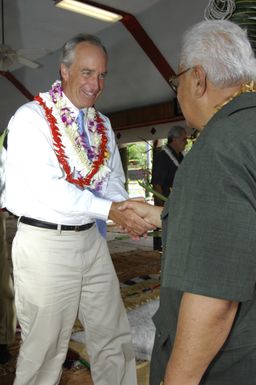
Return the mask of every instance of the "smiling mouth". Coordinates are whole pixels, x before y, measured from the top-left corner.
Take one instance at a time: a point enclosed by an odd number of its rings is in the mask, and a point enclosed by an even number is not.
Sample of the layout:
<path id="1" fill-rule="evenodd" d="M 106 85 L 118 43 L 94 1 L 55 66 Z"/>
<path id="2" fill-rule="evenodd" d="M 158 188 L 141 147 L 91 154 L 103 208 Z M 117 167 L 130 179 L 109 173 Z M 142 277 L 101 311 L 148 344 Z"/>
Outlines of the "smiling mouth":
<path id="1" fill-rule="evenodd" d="M 95 98 L 97 95 L 97 93 L 93 92 L 86 91 L 82 91 L 83 95 L 87 97 L 88 98 Z"/>

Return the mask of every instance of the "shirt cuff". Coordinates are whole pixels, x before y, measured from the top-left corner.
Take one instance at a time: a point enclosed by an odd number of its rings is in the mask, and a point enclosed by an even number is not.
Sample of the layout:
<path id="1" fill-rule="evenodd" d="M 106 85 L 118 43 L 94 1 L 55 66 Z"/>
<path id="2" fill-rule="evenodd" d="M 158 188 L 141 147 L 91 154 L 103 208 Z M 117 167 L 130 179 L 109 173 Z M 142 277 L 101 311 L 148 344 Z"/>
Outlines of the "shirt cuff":
<path id="1" fill-rule="evenodd" d="M 112 205 L 112 201 L 100 198 L 94 196 L 91 202 L 91 205 L 89 209 L 89 213 L 90 217 L 98 219 L 107 220 L 108 218 L 109 213 L 111 205 Z"/>

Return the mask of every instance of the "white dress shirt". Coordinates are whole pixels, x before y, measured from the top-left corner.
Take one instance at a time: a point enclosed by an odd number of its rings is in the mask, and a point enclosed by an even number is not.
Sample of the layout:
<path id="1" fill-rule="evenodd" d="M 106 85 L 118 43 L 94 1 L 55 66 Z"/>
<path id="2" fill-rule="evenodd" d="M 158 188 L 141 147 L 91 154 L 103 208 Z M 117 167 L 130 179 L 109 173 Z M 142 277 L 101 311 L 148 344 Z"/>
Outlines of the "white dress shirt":
<path id="1" fill-rule="evenodd" d="M 107 219 L 112 201 L 121 201 L 127 199 L 128 195 L 124 188 L 125 179 L 118 149 L 115 141 L 115 137 L 108 118 L 101 114 L 100 115 L 104 120 L 108 138 L 108 148 L 110 155 L 107 166 L 111 169 L 109 176 L 105 179 L 100 193 L 101 197 L 97 197 L 87 189 L 83 190 L 66 181 L 64 173 L 59 163 L 53 147 L 53 143 L 49 125 L 45 118 L 44 109 L 35 100 L 20 107 L 10 121 L 8 128 L 8 145 L 6 167 L 6 208 L 17 216 L 24 216 L 55 223 L 70 225 L 79 225 L 92 222 L 96 219 Z M 79 110 L 68 101 L 68 105 L 77 117 Z"/>

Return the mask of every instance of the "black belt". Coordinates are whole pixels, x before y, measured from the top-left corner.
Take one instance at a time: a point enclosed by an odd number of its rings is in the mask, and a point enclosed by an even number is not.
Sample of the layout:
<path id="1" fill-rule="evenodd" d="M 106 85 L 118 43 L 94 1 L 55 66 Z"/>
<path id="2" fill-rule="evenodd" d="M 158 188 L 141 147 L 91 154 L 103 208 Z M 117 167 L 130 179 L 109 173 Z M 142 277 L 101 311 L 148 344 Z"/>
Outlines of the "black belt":
<path id="1" fill-rule="evenodd" d="M 94 224 L 95 223 L 90 223 L 82 225 L 60 225 L 48 222 L 35 219 L 22 216 L 19 221 L 25 224 L 26 224 L 37 227 L 55 230 L 68 231 L 82 231 L 90 229 Z"/>

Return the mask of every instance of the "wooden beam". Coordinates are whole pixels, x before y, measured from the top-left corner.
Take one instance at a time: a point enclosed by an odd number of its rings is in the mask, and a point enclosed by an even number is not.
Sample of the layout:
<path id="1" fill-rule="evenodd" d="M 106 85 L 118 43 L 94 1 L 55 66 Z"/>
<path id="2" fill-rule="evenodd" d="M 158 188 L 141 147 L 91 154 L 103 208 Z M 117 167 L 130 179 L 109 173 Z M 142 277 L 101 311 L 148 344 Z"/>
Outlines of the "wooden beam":
<path id="1" fill-rule="evenodd" d="M 126 28 L 132 35 L 144 51 L 166 81 L 169 86 L 169 80 L 170 76 L 175 75 L 174 71 L 160 51 L 151 39 L 147 34 L 141 25 L 133 15 L 129 15 L 124 17 L 121 21 Z"/>
<path id="2" fill-rule="evenodd" d="M 109 117 L 112 127 L 114 131 L 118 131 L 141 127 L 154 125 L 172 122 L 184 120 L 183 114 L 177 113 L 175 106 L 175 103 L 169 101 L 163 103 L 141 107 L 134 108 L 127 110 L 110 113 L 105 114 Z"/>
<path id="3" fill-rule="evenodd" d="M 174 116 L 170 118 L 165 119 L 161 119 L 157 120 L 155 119 L 151 121 L 148 121 L 144 123 L 128 124 L 124 124 L 123 126 L 113 127 L 112 127 L 114 131 L 121 131 L 135 128 L 139 128 L 147 126 L 154 126 L 160 124 L 175 122 L 184 121 L 184 119 L 183 115 L 178 115 L 180 116 Z"/>
<path id="4" fill-rule="evenodd" d="M 122 20 L 120 21 L 130 33 L 134 38 L 164 78 L 169 85 L 169 80 L 170 76 L 175 75 L 175 72 L 165 58 L 158 48 L 135 17 L 133 15 L 118 9 L 89 0 L 78 0 L 82 3 L 94 6 L 110 12 L 116 13 L 122 16 Z"/>
<path id="5" fill-rule="evenodd" d="M 11 72 L 7 71 L 0 71 L 0 75 L 1 75 L 9 80 L 28 100 L 33 100 L 34 98 L 34 97 L 25 87 Z"/>

